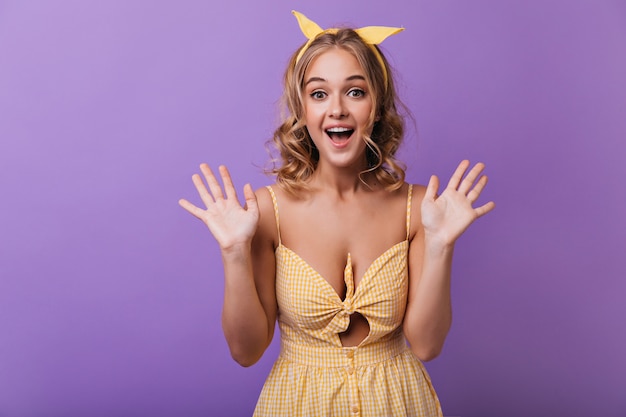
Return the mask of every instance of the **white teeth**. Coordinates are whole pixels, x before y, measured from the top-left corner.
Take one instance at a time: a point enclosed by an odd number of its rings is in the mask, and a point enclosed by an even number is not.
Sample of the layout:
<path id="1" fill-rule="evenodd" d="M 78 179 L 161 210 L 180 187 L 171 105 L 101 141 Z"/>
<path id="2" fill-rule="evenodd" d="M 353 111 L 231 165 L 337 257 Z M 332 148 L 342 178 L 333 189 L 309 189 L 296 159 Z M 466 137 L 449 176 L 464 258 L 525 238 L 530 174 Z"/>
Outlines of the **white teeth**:
<path id="1" fill-rule="evenodd" d="M 341 133 L 349 131 L 350 129 L 342 127 L 335 127 L 327 129 L 328 132 L 335 133 Z"/>

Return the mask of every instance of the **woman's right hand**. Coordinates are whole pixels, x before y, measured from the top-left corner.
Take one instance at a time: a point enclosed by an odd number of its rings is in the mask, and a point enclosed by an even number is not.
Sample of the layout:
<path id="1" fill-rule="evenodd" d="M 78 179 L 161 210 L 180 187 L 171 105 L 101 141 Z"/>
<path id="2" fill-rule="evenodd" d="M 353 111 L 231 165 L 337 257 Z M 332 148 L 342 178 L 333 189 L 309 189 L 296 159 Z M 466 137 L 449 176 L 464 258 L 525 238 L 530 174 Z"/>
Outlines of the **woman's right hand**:
<path id="1" fill-rule="evenodd" d="M 190 213 L 205 223 L 217 241 L 223 251 L 235 248 L 242 244 L 249 245 L 256 231 L 259 218 L 259 211 L 256 197 L 250 184 L 246 184 L 243 190 L 246 203 L 242 206 L 239 201 L 229 173 L 225 166 L 220 166 L 219 171 L 224 187 L 224 192 L 208 164 L 202 163 L 200 169 L 206 182 L 208 190 L 199 174 L 193 174 L 192 180 L 206 208 L 206 210 L 196 206 L 185 199 L 179 200 L 179 204 Z"/>

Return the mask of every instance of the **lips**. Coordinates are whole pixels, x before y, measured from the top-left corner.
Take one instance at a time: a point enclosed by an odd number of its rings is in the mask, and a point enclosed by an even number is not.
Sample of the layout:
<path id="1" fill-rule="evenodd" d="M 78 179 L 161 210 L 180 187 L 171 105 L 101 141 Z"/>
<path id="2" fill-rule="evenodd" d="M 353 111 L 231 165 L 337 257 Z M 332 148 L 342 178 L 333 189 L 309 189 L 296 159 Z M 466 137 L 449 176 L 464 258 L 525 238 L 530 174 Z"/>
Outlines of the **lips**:
<path id="1" fill-rule="evenodd" d="M 354 130 L 346 127 L 332 127 L 325 130 L 326 133 L 331 140 L 336 144 L 341 144 L 347 142 L 351 136 L 354 132 Z"/>

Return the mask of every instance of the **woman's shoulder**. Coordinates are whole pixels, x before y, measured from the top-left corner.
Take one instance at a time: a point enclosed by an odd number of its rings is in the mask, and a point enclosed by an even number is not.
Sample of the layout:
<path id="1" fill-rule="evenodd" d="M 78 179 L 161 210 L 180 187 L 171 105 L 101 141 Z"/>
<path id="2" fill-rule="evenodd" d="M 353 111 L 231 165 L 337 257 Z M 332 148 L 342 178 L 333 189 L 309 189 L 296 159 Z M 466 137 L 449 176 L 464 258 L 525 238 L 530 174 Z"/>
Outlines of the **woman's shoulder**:
<path id="1" fill-rule="evenodd" d="M 407 189 L 411 186 L 410 214 L 410 227 L 409 225 L 410 233 L 409 231 L 411 241 L 416 234 L 418 234 L 421 228 L 421 206 L 427 187 L 421 184 L 405 183 L 403 187 Z"/>
<path id="2" fill-rule="evenodd" d="M 260 187 L 255 190 L 255 194 L 257 198 L 257 200 L 261 201 L 261 200 L 265 201 L 266 200 L 270 202 L 272 201 L 272 195 L 273 187 L 275 187 L 275 185 L 266 185 Z"/>
<path id="3" fill-rule="evenodd" d="M 259 222 L 257 230 L 257 234 L 273 241 L 278 241 L 277 230 L 277 222 L 274 199 L 275 187 L 268 185 L 259 188 L 255 190 L 255 194 L 259 211 Z"/>
<path id="4" fill-rule="evenodd" d="M 414 183 L 405 183 L 403 189 L 405 186 L 408 190 L 409 185 L 412 189 L 412 198 L 415 202 L 416 199 L 420 201 L 423 197 L 425 193 L 427 187 L 425 185 Z"/>
<path id="5" fill-rule="evenodd" d="M 285 192 L 282 188 L 278 183 L 268 184 L 269 185 L 262 186 L 255 190 L 255 192 L 257 199 L 260 203 L 264 203 L 265 206 L 273 208 L 275 202 L 285 200 Z"/>
<path id="6" fill-rule="evenodd" d="M 407 182 L 404 182 L 400 187 L 393 191 L 389 192 L 389 196 L 393 198 L 402 199 L 406 200 L 410 196 L 412 202 L 420 202 L 424 195 L 426 190 L 426 186 L 419 184 Z"/>

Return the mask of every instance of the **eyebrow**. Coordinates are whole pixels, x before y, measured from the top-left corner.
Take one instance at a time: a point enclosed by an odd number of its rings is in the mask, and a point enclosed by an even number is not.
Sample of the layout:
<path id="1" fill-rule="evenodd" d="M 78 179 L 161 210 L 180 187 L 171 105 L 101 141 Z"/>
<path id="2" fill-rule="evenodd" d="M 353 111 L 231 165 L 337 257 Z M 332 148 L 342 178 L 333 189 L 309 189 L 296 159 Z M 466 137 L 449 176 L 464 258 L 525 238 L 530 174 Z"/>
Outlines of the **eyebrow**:
<path id="1" fill-rule="evenodd" d="M 306 81 L 304 85 L 306 86 L 307 85 L 312 82 L 326 82 L 327 80 L 323 78 L 319 77 L 312 77 Z M 347 81 L 359 80 L 366 81 L 364 77 L 361 75 L 354 75 L 347 77 L 346 80 Z"/>

